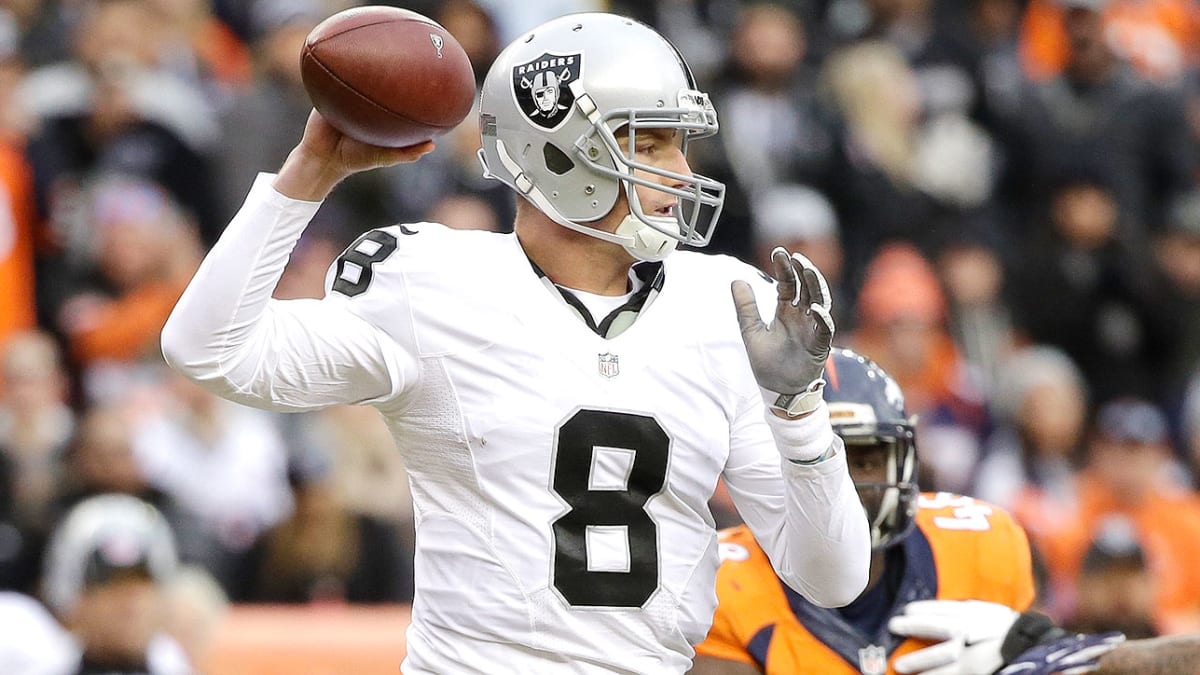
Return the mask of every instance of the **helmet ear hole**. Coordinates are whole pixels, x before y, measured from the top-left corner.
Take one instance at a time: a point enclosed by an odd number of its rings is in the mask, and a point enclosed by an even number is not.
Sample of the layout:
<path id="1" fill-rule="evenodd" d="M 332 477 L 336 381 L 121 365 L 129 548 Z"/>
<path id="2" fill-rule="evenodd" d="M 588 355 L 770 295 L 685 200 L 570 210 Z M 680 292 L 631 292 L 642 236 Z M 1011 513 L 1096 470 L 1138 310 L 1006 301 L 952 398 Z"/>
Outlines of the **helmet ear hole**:
<path id="1" fill-rule="evenodd" d="M 543 146 L 543 156 L 546 167 L 549 171 L 557 175 L 564 175 L 575 167 L 575 163 L 570 159 L 571 158 L 555 145 L 551 143 L 545 143 Z"/>

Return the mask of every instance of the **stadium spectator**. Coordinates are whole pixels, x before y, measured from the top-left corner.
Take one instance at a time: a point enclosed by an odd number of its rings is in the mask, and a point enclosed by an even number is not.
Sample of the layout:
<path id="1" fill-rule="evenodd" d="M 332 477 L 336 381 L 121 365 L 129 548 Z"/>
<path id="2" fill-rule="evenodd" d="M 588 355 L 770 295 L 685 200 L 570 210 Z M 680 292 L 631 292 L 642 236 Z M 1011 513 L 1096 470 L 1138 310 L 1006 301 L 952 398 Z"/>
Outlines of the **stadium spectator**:
<path id="1" fill-rule="evenodd" d="M 11 464 L 13 481 L 11 498 L 14 518 L 21 528 L 49 527 L 53 513 L 52 507 L 61 477 L 61 463 L 73 431 L 75 415 L 67 404 L 68 383 L 57 343 L 46 333 L 31 331 L 14 336 L 0 351 L 0 452 Z"/>
<path id="2" fill-rule="evenodd" d="M 978 389 L 946 327 L 946 302 L 943 290 L 930 263 L 912 245 L 895 243 L 885 246 L 869 266 L 857 307 L 858 325 L 847 340 L 856 350 L 873 354 L 880 365 L 892 374 L 905 392 L 910 411 L 920 418 L 923 437 L 922 481 L 930 489 L 963 493 L 968 486 L 987 426 L 986 413 Z"/>
<path id="3" fill-rule="evenodd" d="M 754 262 L 762 269 L 769 268 L 770 254 L 774 247 L 780 246 L 804 255 L 822 270 L 828 282 L 834 303 L 833 315 L 838 326 L 853 325 L 847 316 L 851 311 L 843 284 L 844 257 L 841 243 L 839 221 L 830 201 L 820 192 L 809 186 L 797 184 L 782 184 L 763 188 L 753 204 L 753 218 Z"/>
<path id="4" fill-rule="evenodd" d="M 1173 333 L 1167 300 L 1154 273 L 1147 250 L 1122 239 L 1119 233 L 1123 221 L 1112 178 L 1079 167 L 1064 175 L 1051 193 L 1050 220 L 1045 229 L 1025 245 L 1012 267 L 1014 317 L 1020 331 L 1033 342 L 1058 346 L 1069 353 L 1081 368 L 1095 400 L 1102 401 L 1121 394 L 1152 395 L 1152 388 L 1164 380 L 1163 365 L 1178 337 Z"/>
<path id="5" fill-rule="evenodd" d="M 962 233 L 942 245 L 936 261 L 939 278 L 946 292 L 948 314 L 947 323 L 951 335 L 973 373 L 977 376 L 986 396 L 990 397 L 1000 376 L 1003 361 L 1016 347 L 1018 340 L 1006 292 L 1007 281 L 1000 247 L 996 242 L 997 238 L 983 233 L 981 228 L 964 225 Z"/>
<path id="6" fill-rule="evenodd" d="M 823 65 L 822 79 L 831 94 L 843 122 L 837 138 L 837 158 L 831 175 L 825 182 L 827 196 L 834 202 L 841 222 L 855 224 L 842 230 L 848 288 L 854 293 L 861 287 L 867 264 L 888 241 L 908 241 L 927 253 L 946 237 L 946 228 L 955 227 L 951 212 L 917 187 L 920 180 L 918 161 L 922 115 L 920 93 L 915 75 L 897 48 L 886 42 L 869 41 L 853 44 L 834 53 Z"/>
<path id="7" fill-rule="evenodd" d="M 75 359 L 86 367 L 104 361 L 131 363 L 146 359 L 159 360 L 158 337 L 171 309 L 199 264 L 201 246 L 184 214 L 159 185 L 135 179 L 116 176 L 103 178 L 88 193 L 89 222 L 96 238 L 96 264 L 101 280 L 94 286 L 81 288 L 64 299 L 57 322 Z"/>
<path id="8" fill-rule="evenodd" d="M 308 32 L 325 16 L 320 4 L 314 0 L 261 0 L 250 4 L 255 79 L 248 89 L 237 93 L 221 117 L 222 139 L 216 150 L 216 172 L 221 215 L 226 219 L 234 213 L 244 198 L 245 186 L 262 167 L 282 162 L 296 141 L 294 129 L 302 125 L 312 107 L 302 84 L 299 55 Z"/>
<path id="9" fill-rule="evenodd" d="M 69 675 L 76 673 L 103 673 L 117 675 L 192 675 L 194 671 L 177 642 L 166 633 L 164 588 L 170 583 L 177 566 L 172 532 L 164 519 L 150 505 L 125 495 L 98 495 L 79 504 L 56 527 L 46 555 L 41 594 L 44 605 L 28 595 L 0 593 L 0 618 L 6 630 L 0 633 L 0 668 L 3 672 Z"/>
<path id="10" fill-rule="evenodd" d="M 1076 581 L 1093 533 L 1105 518 L 1114 514 L 1129 517 L 1157 578 L 1158 586 L 1154 606 L 1154 626 L 1164 634 L 1200 628 L 1200 569 L 1193 563 L 1200 557 L 1200 504 L 1193 494 L 1173 481 L 1170 470 L 1171 454 L 1166 417 L 1156 406 L 1137 399 L 1117 399 L 1100 407 L 1089 446 L 1086 470 L 1075 479 L 1073 503 L 1059 500 L 1056 519 L 1045 519 L 1046 529 L 1029 529 L 1031 539 L 1044 555 L 1055 588 L 1064 604 L 1057 609 L 1069 613 Z"/>
<path id="11" fill-rule="evenodd" d="M 1154 259 L 1164 278 L 1165 315 L 1170 319 L 1171 349 L 1163 370 L 1164 380 L 1158 384 L 1165 394 L 1165 400 L 1175 400 L 1186 385 L 1188 377 L 1200 370 L 1200 184 L 1194 189 L 1176 197 L 1168 211 L 1166 226 L 1154 242 Z"/>
<path id="12" fill-rule="evenodd" d="M 1105 40 L 1114 53 L 1133 64 L 1142 76 L 1168 84 L 1178 84 L 1188 70 L 1195 69 L 1200 62 L 1200 12 L 1191 0 L 1031 0 L 1026 8 L 1021 34 L 1021 51 L 1023 63 L 1030 76 L 1039 80 L 1054 76 L 1068 66 L 1071 47 L 1067 16 L 1072 10 L 1081 9 L 1098 12 L 1103 21 Z"/>
<path id="13" fill-rule="evenodd" d="M 204 241 L 211 243 L 219 232 L 211 166 L 207 156 L 220 136 L 213 108 L 201 92 L 159 66 L 158 42 L 148 0 L 87 0 L 79 4 L 72 37 L 75 59 L 33 70 L 20 88 L 20 99 L 38 119 L 38 131 L 31 137 L 27 153 L 34 172 L 39 215 L 47 221 L 58 248 L 43 276 L 51 284 L 63 274 L 62 263 L 70 263 L 77 238 L 87 239 L 88 223 L 80 222 L 78 196 L 97 171 L 128 173 L 162 184 L 196 221 Z"/>
<path id="14" fill-rule="evenodd" d="M 263 533 L 246 558 L 246 573 L 240 575 L 246 584 L 234 598 L 240 601 L 282 603 L 376 603 L 412 601 L 411 552 L 401 540 L 399 523 L 350 510 L 339 494 L 338 486 L 329 474 L 305 475 L 295 472 L 292 483 L 295 507 L 287 519 Z"/>
<path id="15" fill-rule="evenodd" d="M 1117 208 L 1119 230 L 1114 238 L 1136 248 L 1145 246 L 1148 229 L 1164 222 L 1164 209 L 1172 196 L 1193 186 L 1196 179 L 1196 143 L 1189 135 L 1181 93 L 1157 87 L 1139 76 L 1114 54 L 1105 36 L 1104 22 L 1097 7 L 1103 0 L 1070 0 L 1072 5 L 1064 15 L 1069 54 L 1064 70 L 1053 78 L 1027 86 L 1013 118 L 1001 121 L 995 129 L 1005 153 L 1004 204 L 1012 213 L 1014 228 L 1028 230 L 1051 203 L 1060 178 L 1081 164 L 1104 181 Z"/>
<path id="16" fill-rule="evenodd" d="M 1138 538 L 1137 527 L 1125 516 L 1112 516 L 1099 521 L 1083 559 L 1077 583 L 1075 606 L 1064 626 L 1074 631 L 1091 633 L 1121 631 L 1128 639 L 1141 639 L 1158 636 L 1158 631 L 1154 624 L 1155 600 L 1157 593 L 1157 580 Z"/>
<path id="17" fill-rule="evenodd" d="M 1003 362 L 992 405 L 997 426 L 987 440 L 987 452 L 978 465 L 973 494 L 1012 510 L 1023 525 L 1033 533 L 1058 527 L 1063 513 L 1073 511 L 1072 494 L 1076 469 L 1083 455 L 1089 401 L 1086 384 L 1079 370 L 1067 354 L 1053 347 L 1031 346 L 1019 350 Z"/>
<path id="18" fill-rule="evenodd" d="M 171 373 L 168 404 L 163 414 L 146 419 L 133 430 L 133 454 L 148 484 L 168 496 L 177 509 L 173 517 L 183 561 L 203 566 L 231 595 L 237 586 L 245 555 L 263 532 L 285 519 L 294 507 L 287 478 L 289 451 L 273 416 L 232 404 Z"/>

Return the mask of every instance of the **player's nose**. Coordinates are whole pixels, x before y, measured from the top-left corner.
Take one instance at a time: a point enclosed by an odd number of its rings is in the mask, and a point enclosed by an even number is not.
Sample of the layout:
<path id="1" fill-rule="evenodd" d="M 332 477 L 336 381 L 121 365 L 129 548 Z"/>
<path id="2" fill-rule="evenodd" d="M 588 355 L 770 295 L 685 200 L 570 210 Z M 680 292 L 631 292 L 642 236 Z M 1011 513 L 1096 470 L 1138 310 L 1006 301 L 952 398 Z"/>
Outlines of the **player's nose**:
<path id="1" fill-rule="evenodd" d="M 686 156 L 682 149 L 678 147 L 673 147 L 665 167 L 667 170 L 691 178 L 693 174 Z M 683 183 L 678 181 L 670 181 L 673 187 L 683 187 Z"/>

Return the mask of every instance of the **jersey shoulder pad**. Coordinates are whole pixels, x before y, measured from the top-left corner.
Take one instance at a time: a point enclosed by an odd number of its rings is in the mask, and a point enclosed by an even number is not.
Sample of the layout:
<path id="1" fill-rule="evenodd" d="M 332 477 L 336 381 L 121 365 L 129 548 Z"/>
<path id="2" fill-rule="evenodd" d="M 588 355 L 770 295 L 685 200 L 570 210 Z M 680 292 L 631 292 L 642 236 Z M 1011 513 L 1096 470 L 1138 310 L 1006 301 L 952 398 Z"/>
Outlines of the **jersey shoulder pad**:
<path id="1" fill-rule="evenodd" d="M 754 538 L 748 527 L 744 524 L 718 531 L 718 552 L 723 566 L 726 562 L 733 563 L 745 562 L 758 555 L 765 555 Z"/>
<path id="2" fill-rule="evenodd" d="M 924 493 L 918 500 L 917 525 L 930 544 L 936 561 L 940 590 L 938 596 L 948 598 L 970 598 L 1002 603 L 1021 611 L 1031 605 L 1035 593 L 1029 544 L 1024 530 L 1007 511 L 996 505 L 969 497 L 950 493 Z"/>
<path id="3" fill-rule="evenodd" d="M 950 532 L 965 533 L 975 533 L 981 536 L 992 536 L 986 533 L 1002 532 L 1006 535 L 1014 528 L 1021 529 L 1009 512 L 997 505 L 971 497 L 947 492 L 923 493 L 918 497 L 917 523 L 923 530 L 934 534 Z"/>

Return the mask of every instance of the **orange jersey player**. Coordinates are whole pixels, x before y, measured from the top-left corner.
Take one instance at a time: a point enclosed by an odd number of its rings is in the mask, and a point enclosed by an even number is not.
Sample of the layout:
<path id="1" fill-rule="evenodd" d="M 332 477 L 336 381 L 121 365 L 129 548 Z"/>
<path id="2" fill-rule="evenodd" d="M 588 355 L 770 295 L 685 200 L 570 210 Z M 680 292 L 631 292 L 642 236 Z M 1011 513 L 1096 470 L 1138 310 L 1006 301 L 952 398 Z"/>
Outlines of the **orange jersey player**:
<path id="1" fill-rule="evenodd" d="M 808 602 L 778 580 L 765 553 L 744 526 L 725 531 L 719 543 L 723 562 L 716 581 L 719 604 L 708 638 L 698 646 L 693 674 L 879 675 L 925 671 L 934 652 L 915 653 L 932 642 L 890 632 L 888 622 L 903 614 L 910 603 L 931 600 L 975 600 L 994 604 L 993 616 L 1005 628 L 1035 600 L 1029 543 L 1023 530 L 1000 508 L 966 497 L 944 493 L 918 495 L 915 481 L 917 457 L 912 419 L 906 415 L 901 388 L 873 362 L 848 350 L 835 350 L 827 362 L 825 396 L 835 431 L 845 442 L 851 475 L 869 514 L 874 550 L 867 590 L 846 608 L 825 609 Z M 988 611 L 993 605 L 970 605 Z"/>

